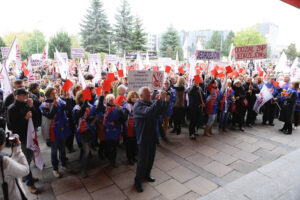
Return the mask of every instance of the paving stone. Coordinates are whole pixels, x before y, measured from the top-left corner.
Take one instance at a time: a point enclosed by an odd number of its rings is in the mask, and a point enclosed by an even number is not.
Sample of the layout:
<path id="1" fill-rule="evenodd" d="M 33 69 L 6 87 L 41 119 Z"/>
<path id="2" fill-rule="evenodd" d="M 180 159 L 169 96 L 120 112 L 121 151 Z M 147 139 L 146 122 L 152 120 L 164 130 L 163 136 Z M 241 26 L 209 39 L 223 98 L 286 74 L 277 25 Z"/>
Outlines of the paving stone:
<path id="1" fill-rule="evenodd" d="M 251 153 L 259 149 L 260 147 L 252 145 L 246 142 L 243 142 L 235 146 L 236 147 L 247 152 Z"/>
<path id="2" fill-rule="evenodd" d="M 233 170 L 233 169 L 218 162 L 214 161 L 209 164 L 203 167 L 204 169 L 213 174 L 219 177 L 222 177 L 227 174 L 231 171 Z"/>
<path id="3" fill-rule="evenodd" d="M 221 178 L 228 182 L 231 182 L 236 180 L 240 178 L 246 174 L 244 174 L 239 172 L 239 171 L 234 170 L 232 171 Z"/>
<path id="4" fill-rule="evenodd" d="M 167 158 L 166 157 L 164 154 L 157 150 L 155 154 L 155 161 L 163 158 Z"/>
<path id="5" fill-rule="evenodd" d="M 222 152 L 220 152 L 215 154 L 209 157 L 211 157 L 211 158 L 224 164 L 224 165 L 228 165 L 236 161 L 237 159 L 238 161 L 238 159 L 227 154 Z"/>
<path id="6" fill-rule="evenodd" d="M 155 166 L 164 171 L 167 171 L 177 167 L 180 166 L 179 164 L 172 159 L 168 158 L 162 158 L 164 159 L 157 160 L 154 164 Z"/>
<path id="7" fill-rule="evenodd" d="M 241 194 L 233 193 L 223 188 L 220 188 L 216 190 L 203 197 L 196 199 L 199 200 L 250 200 Z"/>
<path id="8" fill-rule="evenodd" d="M 286 135 L 282 135 L 278 136 L 278 135 L 270 138 L 270 139 L 277 142 L 284 144 L 289 144 L 293 142 L 293 139 L 289 137 Z"/>
<path id="9" fill-rule="evenodd" d="M 185 146 L 183 147 L 177 148 L 173 150 L 172 151 L 179 156 L 183 158 L 185 158 L 196 153 L 198 153 L 190 149 L 192 148 Z"/>
<path id="10" fill-rule="evenodd" d="M 241 160 L 239 160 L 235 162 L 230 165 L 229 166 L 234 169 L 244 174 L 250 173 L 251 172 L 255 170 L 261 166 L 257 165 Z"/>
<path id="11" fill-rule="evenodd" d="M 194 192 L 190 192 L 176 199 L 177 200 L 194 200 L 200 197 L 200 195 Z"/>
<path id="12" fill-rule="evenodd" d="M 189 180 L 194 177 L 198 175 L 194 172 L 182 166 L 180 166 L 178 167 L 173 169 L 167 172 L 168 174 L 181 183 L 183 183 L 187 181 L 188 180 Z"/>
<path id="13" fill-rule="evenodd" d="M 117 174 L 118 175 L 112 177 L 113 182 L 121 189 L 122 189 L 122 190 L 131 186 L 135 183 L 134 182 L 135 173 L 131 171 L 128 171 L 123 173 Z"/>
<path id="14" fill-rule="evenodd" d="M 88 192 L 93 192 L 97 190 L 108 186 L 113 184 L 113 181 L 103 173 L 99 173 L 93 176 L 90 176 L 86 178 L 81 180 L 85 187 L 87 188 Z"/>
<path id="15" fill-rule="evenodd" d="M 254 145 L 262 148 L 268 150 L 272 150 L 277 147 L 275 146 L 277 145 L 271 144 L 271 143 L 260 140 L 252 144 Z"/>
<path id="16" fill-rule="evenodd" d="M 277 154 L 275 154 L 270 151 L 264 149 L 260 149 L 256 151 L 252 154 L 254 154 L 261 157 L 262 158 L 266 159 L 267 160 L 271 160 L 271 161 L 276 159 L 280 156 Z"/>
<path id="17" fill-rule="evenodd" d="M 197 177 L 191 180 L 184 184 L 184 185 L 200 195 L 203 196 L 214 190 L 218 188 L 218 185 L 200 176 Z"/>
<path id="18" fill-rule="evenodd" d="M 162 194 L 168 199 L 175 199 L 185 194 L 190 191 L 188 188 L 174 179 L 171 179 L 155 187 L 156 190 Z"/>
<path id="19" fill-rule="evenodd" d="M 57 199 L 58 200 L 70 200 L 75 199 L 86 200 L 90 200 L 92 199 L 88 192 L 87 192 L 85 188 L 81 188 L 79 189 L 73 190 L 69 192 L 62 194 L 56 197 Z"/>
<path id="20" fill-rule="evenodd" d="M 272 150 L 272 153 L 282 156 L 283 155 L 289 154 L 288 153 L 292 151 L 282 147 L 276 147 L 276 148 Z"/>
<path id="21" fill-rule="evenodd" d="M 145 183 L 143 185 L 142 183 L 143 191 L 144 192 L 140 193 L 136 192 L 136 189 L 133 187 L 128 188 L 123 191 L 128 198 L 128 199 L 133 200 L 151 200 L 161 195 L 149 184 Z"/>
<path id="22" fill-rule="evenodd" d="M 202 167 L 213 161 L 212 159 L 203 155 L 199 153 L 200 154 L 193 155 L 189 157 L 188 157 L 185 159 L 192 163 L 200 167 Z"/>
<path id="23" fill-rule="evenodd" d="M 126 198 L 126 196 L 122 193 L 120 189 L 119 189 L 114 185 L 99 190 L 92 193 L 91 194 L 94 200 L 110 200 L 114 199 L 119 200 L 125 200 Z"/>
<path id="24" fill-rule="evenodd" d="M 155 182 L 154 182 L 149 183 L 153 186 L 159 185 L 160 184 L 171 178 L 169 175 L 158 168 L 153 168 L 151 171 L 151 175 L 156 179 Z"/>
<path id="25" fill-rule="evenodd" d="M 241 159 L 248 162 L 252 162 L 259 158 L 259 156 L 255 155 L 254 154 L 243 151 L 239 151 L 233 154 L 233 156 L 237 158 Z"/>
<path id="26" fill-rule="evenodd" d="M 213 155 L 217 153 L 218 151 L 214 148 L 210 147 L 206 145 L 203 145 L 199 147 L 194 150 L 206 156 L 208 156 L 208 157 Z"/>
<path id="27" fill-rule="evenodd" d="M 229 181 L 227 181 L 222 178 L 216 176 L 211 179 L 209 180 L 211 181 L 218 185 L 223 187 L 224 186 L 229 183 L 227 182 Z"/>
<path id="28" fill-rule="evenodd" d="M 62 177 L 64 178 L 57 179 L 51 183 L 52 188 L 55 195 L 57 196 L 64 193 L 80 188 L 84 187 L 83 186 L 80 181 L 76 176 L 69 176 L 65 177 Z"/>
<path id="29" fill-rule="evenodd" d="M 104 169 L 104 170 L 106 174 L 107 175 L 111 177 L 126 171 L 130 170 L 130 169 L 127 165 L 121 164 L 117 164 L 117 166 L 116 167 L 108 166 Z"/>
<path id="30" fill-rule="evenodd" d="M 299 188 L 293 187 L 295 188 L 291 189 L 287 192 L 281 195 L 278 199 L 279 200 L 299 200 L 300 198 L 300 192 Z"/>
<path id="31" fill-rule="evenodd" d="M 231 155 L 235 153 L 236 152 L 240 151 L 241 150 L 237 148 L 229 145 L 227 144 L 221 143 L 223 144 L 213 147 L 216 148 L 218 150 Z"/>

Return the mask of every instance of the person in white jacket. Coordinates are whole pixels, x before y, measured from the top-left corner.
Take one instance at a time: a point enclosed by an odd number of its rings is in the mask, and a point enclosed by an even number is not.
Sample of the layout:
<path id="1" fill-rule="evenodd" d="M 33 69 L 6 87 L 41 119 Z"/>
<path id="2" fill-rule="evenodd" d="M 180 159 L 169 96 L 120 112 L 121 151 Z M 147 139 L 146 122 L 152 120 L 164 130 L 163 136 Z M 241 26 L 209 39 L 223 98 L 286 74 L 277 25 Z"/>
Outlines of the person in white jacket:
<path id="1" fill-rule="evenodd" d="M 5 148 L 6 142 L 6 135 L 3 129 L 1 127 L 0 132 L 0 153 L 2 157 L 2 161 L 0 165 L 2 164 L 4 173 L 4 178 L 8 185 L 8 198 L 11 200 L 21 200 L 26 199 L 26 193 L 21 183 L 21 178 L 29 174 L 29 166 L 25 156 L 22 151 L 21 148 L 21 143 L 19 139 L 20 138 L 16 138 L 16 142 L 13 147 L 13 152 L 12 157 L 7 156 L 3 156 L 2 150 Z M 3 178 L 0 170 L 0 177 L 1 185 L 3 182 Z M 2 199 L 1 196 L 0 199 Z"/>

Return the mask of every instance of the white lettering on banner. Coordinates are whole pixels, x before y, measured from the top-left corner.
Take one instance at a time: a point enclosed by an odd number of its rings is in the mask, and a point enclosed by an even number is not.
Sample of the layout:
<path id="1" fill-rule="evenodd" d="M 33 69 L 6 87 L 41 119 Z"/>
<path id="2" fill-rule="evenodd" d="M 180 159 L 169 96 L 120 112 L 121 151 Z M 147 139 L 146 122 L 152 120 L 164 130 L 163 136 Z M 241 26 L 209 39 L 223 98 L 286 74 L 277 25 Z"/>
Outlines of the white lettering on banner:
<path id="1" fill-rule="evenodd" d="M 85 50 L 82 48 L 72 48 L 71 51 L 71 56 L 73 59 L 76 58 L 84 58 L 85 56 Z"/>
<path id="2" fill-rule="evenodd" d="M 263 59 L 267 58 L 267 46 L 265 43 L 264 45 L 260 45 L 244 46 L 239 46 L 235 47 L 235 60 L 244 60 L 259 59 Z"/>
<path id="3" fill-rule="evenodd" d="M 101 61 L 101 55 L 99 54 L 90 54 L 89 53 L 88 58 L 89 63 L 95 62 L 96 64 L 100 59 Z"/>
<path id="4" fill-rule="evenodd" d="M 196 52 L 196 56 L 195 54 L 197 60 L 220 60 L 220 55 L 221 55 L 219 51 L 209 50 L 197 50 Z"/>
<path id="5" fill-rule="evenodd" d="M 109 63 L 118 64 L 116 63 L 120 60 L 119 59 L 116 55 L 105 55 L 105 60 Z"/>
<path id="6" fill-rule="evenodd" d="M 152 90 L 158 90 L 163 88 L 164 74 L 164 72 L 162 71 L 148 71 L 142 70 L 134 71 L 130 70 L 132 71 L 128 71 L 128 91 L 137 91 L 142 87 L 148 87 Z"/>
<path id="7" fill-rule="evenodd" d="M 1 50 L 2 58 L 7 59 L 10 47 L 1 47 Z"/>

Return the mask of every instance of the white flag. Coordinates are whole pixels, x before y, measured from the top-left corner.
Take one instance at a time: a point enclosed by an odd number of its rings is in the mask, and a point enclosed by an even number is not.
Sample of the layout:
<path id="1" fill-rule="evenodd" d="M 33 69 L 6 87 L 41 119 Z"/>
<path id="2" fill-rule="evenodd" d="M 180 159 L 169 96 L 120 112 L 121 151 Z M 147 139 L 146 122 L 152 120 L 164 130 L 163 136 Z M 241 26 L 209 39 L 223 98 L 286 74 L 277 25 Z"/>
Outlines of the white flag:
<path id="1" fill-rule="evenodd" d="M 259 113 L 260 108 L 268 101 L 273 98 L 273 96 L 267 87 L 267 86 L 264 85 L 259 94 L 256 95 L 257 97 L 256 101 L 253 107 L 253 110 L 257 113 Z"/>
<path id="2" fill-rule="evenodd" d="M 86 83 L 84 77 L 80 68 L 78 68 L 78 79 L 79 83 L 83 89 L 83 91 L 86 87 Z"/>
<path id="3" fill-rule="evenodd" d="M 1 73 L 0 77 L 1 83 L 1 88 L 3 91 L 3 100 L 9 95 L 13 92 L 12 87 L 10 83 L 9 77 L 7 71 L 6 67 L 0 63 Z"/>
<path id="4" fill-rule="evenodd" d="M 13 43 L 11 45 L 8 55 L 6 63 L 6 68 L 8 68 L 14 60 L 16 63 L 16 69 L 19 74 L 21 71 L 21 69 L 22 63 L 20 50 L 17 38 L 15 36 Z"/>
<path id="5" fill-rule="evenodd" d="M 139 51 L 137 54 L 136 63 L 138 66 L 137 70 L 144 70 L 144 66 L 141 59 Z"/>
<path id="6" fill-rule="evenodd" d="M 36 166 L 41 170 L 43 169 L 43 165 L 44 165 L 41 153 L 38 142 L 36 133 L 34 129 L 32 118 L 31 117 L 28 121 L 27 138 L 27 143 L 26 147 L 34 152 L 35 162 Z"/>
<path id="7" fill-rule="evenodd" d="M 57 62 L 59 67 L 59 71 L 61 75 L 62 79 L 66 79 L 68 74 L 68 68 L 69 70 L 68 64 L 69 63 L 65 62 L 61 55 L 57 50 L 56 48 L 56 54 L 59 62 Z"/>

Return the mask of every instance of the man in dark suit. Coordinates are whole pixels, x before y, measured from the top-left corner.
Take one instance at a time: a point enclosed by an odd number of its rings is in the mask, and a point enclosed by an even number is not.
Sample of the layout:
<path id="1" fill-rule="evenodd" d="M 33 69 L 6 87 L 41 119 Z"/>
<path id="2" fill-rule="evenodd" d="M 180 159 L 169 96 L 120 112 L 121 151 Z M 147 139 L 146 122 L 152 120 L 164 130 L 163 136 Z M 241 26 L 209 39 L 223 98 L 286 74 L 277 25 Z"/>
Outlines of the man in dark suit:
<path id="1" fill-rule="evenodd" d="M 158 117 L 167 111 L 170 97 L 165 91 L 161 92 L 160 99 L 153 102 L 151 100 L 150 89 L 146 87 L 142 87 L 139 91 L 140 99 L 134 106 L 133 113 L 134 111 L 134 117 L 137 135 L 136 135 L 139 152 L 135 181 L 135 187 L 138 192 L 143 192 L 141 184 L 144 179 L 150 182 L 154 182 L 155 180 L 151 175 L 151 171 L 154 161 L 156 149 L 156 145 L 158 141 L 156 129 L 156 121 Z"/>

